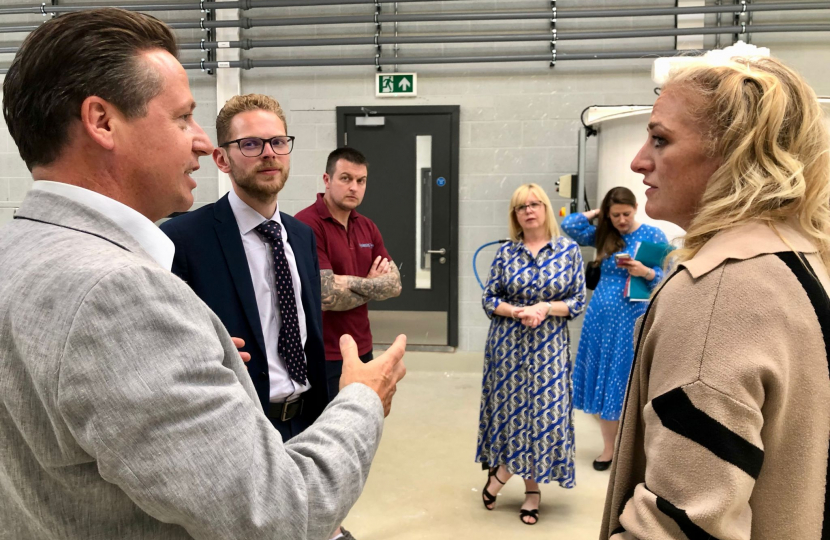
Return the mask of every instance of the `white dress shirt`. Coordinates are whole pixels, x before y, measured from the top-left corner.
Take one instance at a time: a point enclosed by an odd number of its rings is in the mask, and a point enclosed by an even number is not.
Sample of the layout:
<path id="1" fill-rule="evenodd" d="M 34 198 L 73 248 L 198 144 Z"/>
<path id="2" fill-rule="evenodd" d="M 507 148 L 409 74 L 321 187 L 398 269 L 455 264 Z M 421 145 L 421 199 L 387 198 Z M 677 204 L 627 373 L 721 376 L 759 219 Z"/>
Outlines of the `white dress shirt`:
<path id="1" fill-rule="evenodd" d="M 97 192 L 66 183 L 43 180 L 36 180 L 31 189 L 38 190 L 60 195 L 92 209 L 102 214 L 114 222 L 136 240 L 145 252 L 151 256 L 158 264 L 166 269 L 171 271 L 175 248 L 173 242 L 149 219 L 135 210 L 117 201 Z"/>
<path id="2" fill-rule="evenodd" d="M 239 228 L 254 289 L 263 335 L 269 372 L 270 402 L 282 402 L 293 399 L 310 388 L 310 384 L 302 385 L 291 379 L 284 362 L 279 356 L 277 349 L 281 319 L 275 284 L 274 260 L 271 243 L 260 236 L 254 229 L 265 221 L 270 220 L 280 223 L 282 240 L 292 279 L 302 343 L 304 349 L 307 338 L 307 327 L 302 301 L 300 279 L 295 256 L 289 243 L 286 229 L 282 226 L 278 205 L 273 216 L 264 217 L 241 200 L 232 188 L 229 192 L 229 202 Z"/>

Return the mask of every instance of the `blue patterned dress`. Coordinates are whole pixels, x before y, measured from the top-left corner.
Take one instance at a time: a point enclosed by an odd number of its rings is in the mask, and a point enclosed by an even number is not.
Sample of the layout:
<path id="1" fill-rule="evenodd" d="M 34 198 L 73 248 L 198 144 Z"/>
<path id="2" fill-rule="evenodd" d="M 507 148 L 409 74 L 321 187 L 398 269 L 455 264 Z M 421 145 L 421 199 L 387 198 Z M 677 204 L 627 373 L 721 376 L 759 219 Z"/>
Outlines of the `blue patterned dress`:
<path id="1" fill-rule="evenodd" d="M 617 267 L 613 255 L 602 260 L 600 280 L 589 302 L 580 338 L 574 370 L 574 406 L 590 414 L 599 414 L 601 419 L 613 421 L 619 420 L 634 353 L 633 335 L 636 319 L 646 311 L 648 302 L 631 302 L 623 296 L 624 286 L 629 275 L 627 270 Z M 582 246 L 595 246 L 596 227 L 581 213 L 573 213 L 562 221 L 562 229 Z M 633 256 L 638 242 L 667 243 L 667 238 L 661 229 L 642 223 L 634 232 L 622 236 L 626 247 L 621 251 Z M 661 280 L 664 272 L 656 266 L 654 279 L 647 284 L 653 289 Z"/>
<path id="2" fill-rule="evenodd" d="M 535 258 L 523 243 L 509 242 L 502 246 L 494 259 L 483 298 L 483 307 L 491 321 L 485 352 L 482 396 L 476 461 L 492 465 L 505 464 L 509 472 L 542 483 L 557 481 L 562 487 L 574 487 L 574 441 L 570 355 L 567 320 L 579 315 L 585 307 L 585 292 L 582 257 L 578 245 L 564 237 L 558 237 L 542 248 Z M 514 306 L 527 306 L 543 301 L 564 301 L 571 312 L 568 317 L 549 316 L 535 329 L 522 325 L 520 321 L 492 313 L 502 300 Z"/>

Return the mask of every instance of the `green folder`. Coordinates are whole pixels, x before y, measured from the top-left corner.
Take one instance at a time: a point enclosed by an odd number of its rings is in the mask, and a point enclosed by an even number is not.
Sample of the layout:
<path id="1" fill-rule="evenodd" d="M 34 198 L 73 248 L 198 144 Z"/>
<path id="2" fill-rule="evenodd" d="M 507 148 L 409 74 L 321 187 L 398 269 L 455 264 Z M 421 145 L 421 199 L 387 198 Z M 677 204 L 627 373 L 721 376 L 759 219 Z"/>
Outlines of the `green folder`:
<path id="1" fill-rule="evenodd" d="M 662 266 L 665 259 L 669 252 L 675 249 L 670 244 L 664 243 L 644 242 L 639 243 L 635 251 L 634 259 L 640 262 L 647 267 L 652 268 Z M 625 290 L 625 295 L 631 302 L 649 301 L 651 291 L 645 278 L 639 277 L 629 276 Z"/>

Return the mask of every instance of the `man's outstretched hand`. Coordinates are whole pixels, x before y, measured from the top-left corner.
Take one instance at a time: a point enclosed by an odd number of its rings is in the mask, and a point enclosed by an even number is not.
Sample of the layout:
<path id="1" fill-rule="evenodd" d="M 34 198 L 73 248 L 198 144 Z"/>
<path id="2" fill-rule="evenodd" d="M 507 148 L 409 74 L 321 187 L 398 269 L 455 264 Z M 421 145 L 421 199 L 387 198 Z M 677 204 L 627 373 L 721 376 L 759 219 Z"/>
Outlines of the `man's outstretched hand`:
<path id="1" fill-rule="evenodd" d="M 352 383 L 357 382 L 365 384 L 374 390 L 380 398 L 384 409 L 384 416 L 388 416 L 391 409 L 391 402 L 396 389 L 396 385 L 405 375 L 406 369 L 402 359 L 405 353 L 406 335 L 399 335 L 391 346 L 379 357 L 365 364 L 359 358 L 357 345 L 350 335 L 344 334 L 340 339 L 340 347 L 343 358 L 343 366 L 340 381 L 340 390 Z"/>

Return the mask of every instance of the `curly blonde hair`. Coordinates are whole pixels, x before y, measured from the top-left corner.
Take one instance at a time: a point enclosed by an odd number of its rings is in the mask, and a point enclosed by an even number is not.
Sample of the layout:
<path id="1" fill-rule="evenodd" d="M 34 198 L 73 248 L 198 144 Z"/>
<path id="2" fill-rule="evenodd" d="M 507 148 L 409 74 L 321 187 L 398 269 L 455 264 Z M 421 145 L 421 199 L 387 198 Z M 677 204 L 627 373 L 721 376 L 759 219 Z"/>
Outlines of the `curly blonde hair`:
<path id="1" fill-rule="evenodd" d="M 516 189 L 511 197 L 509 211 L 509 229 L 510 239 L 515 242 L 521 241 L 523 235 L 523 231 L 518 221 L 515 209 L 518 205 L 524 204 L 531 193 L 535 195 L 545 206 L 545 225 L 547 234 L 552 240 L 561 236 L 559 227 L 554 215 L 551 202 L 545 191 L 538 185 L 534 183 L 522 185 Z"/>
<path id="2" fill-rule="evenodd" d="M 723 65 L 697 63 L 681 68 L 670 76 L 663 89 L 685 93 L 693 105 L 691 113 L 700 126 L 704 126 L 709 153 L 720 160 L 720 166 L 710 179 L 702 198 L 700 209 L 688 228 L 683 247 L 672 254 L 675 263 L 692 257 L 718 232 L 752 220 L 761 220 L 772 227 L 789 219 L 797 219 L 804 232 L 814 241 L 825 264 L 830 265 L 830 143 L 822 109 L 814 92 L 800 76 L 777 60 L 768 58 L 752 59 L 734 58 Z"/>

